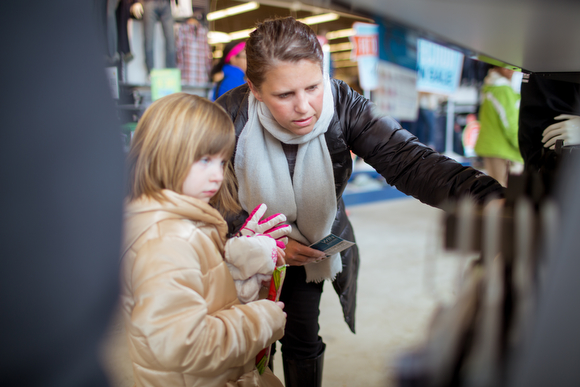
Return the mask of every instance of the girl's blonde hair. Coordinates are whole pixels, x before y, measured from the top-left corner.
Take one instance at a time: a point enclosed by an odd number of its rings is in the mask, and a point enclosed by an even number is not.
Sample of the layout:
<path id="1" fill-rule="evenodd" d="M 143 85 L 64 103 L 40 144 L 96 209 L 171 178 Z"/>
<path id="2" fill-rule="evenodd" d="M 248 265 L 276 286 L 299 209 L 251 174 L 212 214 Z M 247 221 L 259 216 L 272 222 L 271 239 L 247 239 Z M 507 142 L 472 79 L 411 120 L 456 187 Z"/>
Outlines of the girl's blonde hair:
<path id="1" fill-rule="evenodd" d="M 235 147 L 235 135 L 232 121 L 223 108 L 201 97 L 185 93 L 174 93 L 158 100 L 151 104 L 140 119 L 135 131 L 128 157 L 129 171 L 129 200 L 134 200 L 143 195 L 161 201 L 166 200 L 160 191 L 167 189 L 182 194 L 183 183 L 193 163 L 208 155 L 222 155 L 227 161 L 224 170 L 224 179 L 220 190 L 209 202 L 223 214 L 239 211 L 240 207 L 237 198 L 237 185 L 230 160 Z"/>

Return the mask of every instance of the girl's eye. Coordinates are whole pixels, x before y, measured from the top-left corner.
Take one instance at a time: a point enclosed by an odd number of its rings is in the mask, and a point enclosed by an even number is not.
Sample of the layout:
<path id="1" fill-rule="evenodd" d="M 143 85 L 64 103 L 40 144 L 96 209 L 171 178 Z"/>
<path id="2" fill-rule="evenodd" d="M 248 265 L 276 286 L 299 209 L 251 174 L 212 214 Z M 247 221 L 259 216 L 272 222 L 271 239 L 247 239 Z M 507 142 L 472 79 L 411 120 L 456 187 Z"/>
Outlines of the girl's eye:
<path id="1" fill-rule="evenodd" d="M 288 97 L 290 95 L 288 94 L 281 94 L 277 96 L 280 97 L 278 98 L 284 99 Z"/>
<path id="2" fill-rule="evenodd" d="M 204 164 L 210 163 L 208 162 L 210 161 L 209 157 L 202 157 L 199 161 Z"/>

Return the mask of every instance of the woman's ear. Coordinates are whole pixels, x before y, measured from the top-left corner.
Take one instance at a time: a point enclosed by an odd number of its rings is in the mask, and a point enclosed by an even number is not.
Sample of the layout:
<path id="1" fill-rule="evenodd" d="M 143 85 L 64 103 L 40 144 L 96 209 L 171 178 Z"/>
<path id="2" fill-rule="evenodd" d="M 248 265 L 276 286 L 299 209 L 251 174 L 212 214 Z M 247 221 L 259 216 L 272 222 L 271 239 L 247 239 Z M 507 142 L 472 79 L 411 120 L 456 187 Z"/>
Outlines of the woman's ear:
<path id="1" fill-rule="evenodd" d="M 248 85 L 250 89 L 254 96 L 258 101 L 263 102 L 261 96 L 260 92 L 257 90 L 251 82 L 250 80 L 247 80 Z"/>

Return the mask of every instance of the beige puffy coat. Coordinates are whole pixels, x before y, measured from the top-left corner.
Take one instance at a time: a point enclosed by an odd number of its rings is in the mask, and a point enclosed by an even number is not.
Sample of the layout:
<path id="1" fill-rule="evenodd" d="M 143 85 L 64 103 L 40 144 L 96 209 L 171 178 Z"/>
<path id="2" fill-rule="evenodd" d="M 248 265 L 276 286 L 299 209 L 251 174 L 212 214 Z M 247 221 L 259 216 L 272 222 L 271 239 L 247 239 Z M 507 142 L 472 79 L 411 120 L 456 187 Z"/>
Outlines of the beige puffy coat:
<path id="1" fill-rule="evenodd" d="M 285 320 L 282 310 L 271 301 L 262 300 L 243 305 L 238 300 L 233 280 L 222 257 L 227 228 L 225 221 L 216 210 L 202 201 L 164 189 L 163 193 L 170 201 L 163 202 L 142 198 L 128 203 L 126 210 L 125 241 L 122 259 L 122 281 L 121 298 L 136 386 L 221 386 L 281 386 L 280 381 L 268 370 L 260 377 L 254 365 L 256 356 L 259 351 L 282 337 Z"/>

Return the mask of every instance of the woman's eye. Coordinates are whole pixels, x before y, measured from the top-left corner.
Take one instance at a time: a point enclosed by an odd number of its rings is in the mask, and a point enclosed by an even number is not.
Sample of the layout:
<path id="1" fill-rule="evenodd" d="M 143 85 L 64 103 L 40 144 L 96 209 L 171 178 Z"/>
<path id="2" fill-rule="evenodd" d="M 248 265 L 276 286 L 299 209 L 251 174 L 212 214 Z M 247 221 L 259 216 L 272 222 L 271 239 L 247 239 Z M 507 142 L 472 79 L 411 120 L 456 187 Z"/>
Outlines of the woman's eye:
<path id="1" fill-rule="evenodd" d="M 318 85 L 315 85 L 310 87 L 309 86 L 308 90 L 313 91 L 317 89 L 318 87 Z"/>
<path id="2" fill-rule="evenodd" d="M 288 97 L 290 95 L 288 94 L 281 94 L 277 96 L 280 97 L 278 98 L 284 99 Z"/>

